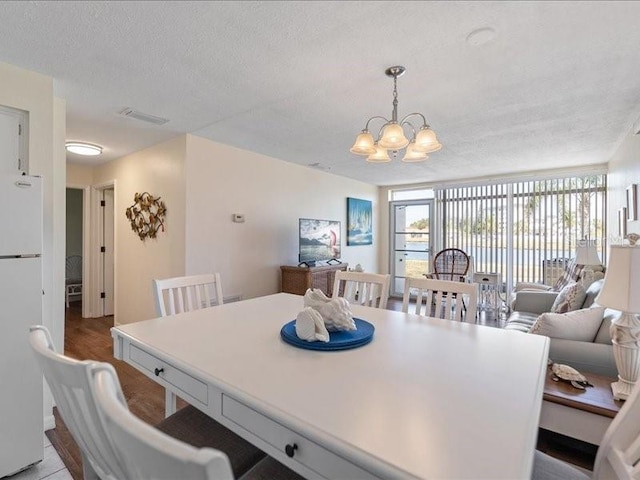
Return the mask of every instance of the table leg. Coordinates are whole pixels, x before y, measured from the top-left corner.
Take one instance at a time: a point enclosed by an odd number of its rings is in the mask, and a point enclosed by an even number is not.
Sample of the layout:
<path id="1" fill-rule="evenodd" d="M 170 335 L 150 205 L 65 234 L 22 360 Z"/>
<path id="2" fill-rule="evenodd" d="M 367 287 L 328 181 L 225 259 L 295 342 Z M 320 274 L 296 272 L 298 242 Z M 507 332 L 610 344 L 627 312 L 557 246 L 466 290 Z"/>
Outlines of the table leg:
<path id="1" fill-rule="evenodd" d="M 168 389 L 165 388 L 165 419 L 176 412 L 176 395 Z"/>

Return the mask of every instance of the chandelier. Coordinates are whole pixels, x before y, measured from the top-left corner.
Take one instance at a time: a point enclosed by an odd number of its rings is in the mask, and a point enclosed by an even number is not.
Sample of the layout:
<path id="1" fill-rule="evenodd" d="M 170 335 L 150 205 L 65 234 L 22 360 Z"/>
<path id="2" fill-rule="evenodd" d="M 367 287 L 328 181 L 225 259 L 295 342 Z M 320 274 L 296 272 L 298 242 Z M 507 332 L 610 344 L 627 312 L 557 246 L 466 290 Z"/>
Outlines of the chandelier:
<path id="1" fill-rule="evenodd" d="M 435 133 L 427 123 L 425 117 L 420 113 L 411 113 L 407 115 L 398 122 L 397 109 L 398 102 L 397 85 L 397 78 L 405 74 L 406 68 L 402 66 L 394 66 L 386 69 L 385 74 L 393 79 L 394 84 L 393 97 L 393 107 L 391 121 L 381 116 L 375 116 L 368 119 L 365 127 L 357 137 L 355 142 L 350 151 L 356 155 L 367 155 L 367 161 L 379 163 L 390 162 L 389 152 L 392 152 L 395 159 L 398 151 L 406 147 L 402 161 L 407 162 L 418 162 L 428 159 L 427 154 L 441 149 L 442 145 L 438 141 Z M 377 141 L 369 131 L 369 123 L 379 118 L 385 122 L 379 130 Z M 419 117 L 423 125 L 418 129 L 407 119 L 411 117 Z M 410 141 L 405 135 L 405 126 L 412 131 Z"/>

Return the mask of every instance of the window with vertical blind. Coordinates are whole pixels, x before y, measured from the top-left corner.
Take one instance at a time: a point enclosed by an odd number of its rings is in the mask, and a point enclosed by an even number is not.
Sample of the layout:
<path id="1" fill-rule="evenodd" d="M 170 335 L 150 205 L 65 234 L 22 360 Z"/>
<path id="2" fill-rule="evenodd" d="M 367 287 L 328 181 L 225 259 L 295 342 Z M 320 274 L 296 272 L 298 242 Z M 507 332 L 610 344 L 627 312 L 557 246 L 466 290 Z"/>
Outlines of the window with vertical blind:
<path id="1" fill-rule="evenodd" d="M 510 285 L 522 281 L 550 283 L 561 273 L 566 261 L 575 255 L 577 241 L 586 238 L 598 241 L 600 259 L 604 262 L 605 248 L 603 240 L 606 234 L 606 174 L 543 180 L 514 182 L 491 185 L 442 189 L 436 192 L 442 204 L 443 232 L 443 247 L 460 248 L 473 257 L 475 271 L 498 272 Z"/>

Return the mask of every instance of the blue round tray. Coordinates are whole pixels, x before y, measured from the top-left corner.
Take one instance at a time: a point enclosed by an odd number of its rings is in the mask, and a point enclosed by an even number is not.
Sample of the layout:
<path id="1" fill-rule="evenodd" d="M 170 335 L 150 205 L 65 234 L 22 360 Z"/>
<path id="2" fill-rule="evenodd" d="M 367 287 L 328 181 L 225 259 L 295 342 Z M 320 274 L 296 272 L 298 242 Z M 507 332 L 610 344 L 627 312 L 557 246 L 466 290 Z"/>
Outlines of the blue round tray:
<path id="1" fill-rule="evenodd" d="M 331 341 L 327 342 L 314 341 L 316 342 L 308 342 L 299 338 L 296 333 L 295 328 L 295 320 L 289 322 L 283 326 L 280 332 L 281 337 L 285 342 L 302 349 L 326 351 L 346 350 L 359 347 L 368 343 L 372 340 L 375 328 L 372 324 L 364 320 L 358 318 L 354 318 L 357 330 L 351 331 L 329 332 Z"/>

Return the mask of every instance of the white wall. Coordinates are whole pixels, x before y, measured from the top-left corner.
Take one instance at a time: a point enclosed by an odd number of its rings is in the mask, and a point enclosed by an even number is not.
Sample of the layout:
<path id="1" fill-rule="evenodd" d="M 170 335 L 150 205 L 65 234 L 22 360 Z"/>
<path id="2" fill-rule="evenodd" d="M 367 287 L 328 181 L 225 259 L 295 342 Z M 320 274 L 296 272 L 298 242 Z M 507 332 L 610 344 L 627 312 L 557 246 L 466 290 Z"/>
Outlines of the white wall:
<path id="1" fill-rule="evenodd" d="M 626 188 L 632 184 L 636 184 L 640 196 L 640 135 L 634 135 L 629 133 L 611 159 L 609 163 L 608 190 L 608 225 L 609 239 L 614 241 L 618 234 L 618 209 L 626 205 Z M 627 233 L 633 232 L 640 234 L 640 221 L 627 222 Z"/>
<path id="2" fill-rule="evenodd" d="M 65 179 L 64 154 L 65 120 L 65 105 L 63 100 L 53 98 L 53 78 L 15 67 L 5 63 L 0 63 L 0 104 L 27 111 L 29 112 L 29 174 L 43 176 L 44 201 L 43 248 L 43 323 L 51 332 L 56 348 L 62 349 L 64 333 L 64 245 L 65 227 L 64 223 L 65 197 L 64 191 Z M 46 392 L 44 406 L 45 428 L 53 428 L 52 398 Z"/>
<path id="3" fill-rule="evenodd" d="M 342 261 L 354 266 L 359 262 L 368 272 L 378 271 L 378 235 L 374 235 L 373 246 L 346 247 L 346 210 L 347 196 L 373 201 L 373 231 L 378 232 L 378 187 L 211 141 L 197 136 L 187 135 L 186 178 L 186 274 L 192 274 L 216 271 L 221 274 L 225 294 L 242 294 L 246 299 L 278 292 L 280 288 L 280 265 L 298 265 L 298 218 L 338 219 L 341 223 Z M 232 213 L 245 214 L 246 223 L 232 223 Z"/>
<path id="4" fill-rule="evenodd" d="M 92 177 L 94 186 L 115 183 L 114 219 L 115 227 L 115 324 L 124 324 L 156 317 L 151 279 L 183 275 L 185 252 L 185 183 L 184 174 L 185 136 L 180 136 L 146 149 L 94 168 Z M 124 211 L 133 204 L 135 193 L 148 192 L 155 196 L 160 196 L 167 206 L 167 213 L 164 232 L 159 232 L 157 239 L 146 239 L 143 243 L 132 229 Z M 76 171 L 79 177 L 89 176 L 84 172 Z"/>

